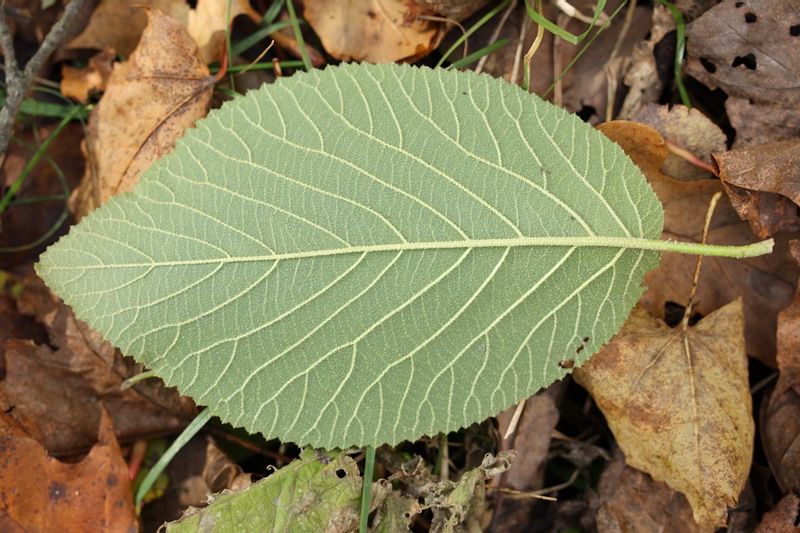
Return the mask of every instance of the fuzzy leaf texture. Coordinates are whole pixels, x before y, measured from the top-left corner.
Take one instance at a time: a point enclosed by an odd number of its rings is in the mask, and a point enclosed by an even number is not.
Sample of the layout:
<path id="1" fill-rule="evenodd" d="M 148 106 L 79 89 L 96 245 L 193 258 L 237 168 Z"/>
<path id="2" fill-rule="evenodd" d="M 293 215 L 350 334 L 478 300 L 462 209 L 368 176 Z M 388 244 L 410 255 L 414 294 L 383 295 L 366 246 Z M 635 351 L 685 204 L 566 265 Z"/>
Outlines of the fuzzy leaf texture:
<path id="1" fill-rule="evenodd" d="M 657 266 L 660 252 L 592 243 L 604 237 L 658 239 L 663 225 L 663 210 L 645 179 L 620 148 L 578 118 L 511 85 L 485 75 L 393 65 L 344 65 L 278 80 L 214 110 L 181 140 L 173 152 L 156 162 L 133 192 L 119 195 L 87 217 L 42 256 L 36 270 L 78 315 L 120 348 L 225 421 L 269 437 L 327 448 L 387 444 L 453 430 L 489 417 L 565 375 L 559 361 L 583 362 L 619 329 L 641 293 L 644 273 Z"/>

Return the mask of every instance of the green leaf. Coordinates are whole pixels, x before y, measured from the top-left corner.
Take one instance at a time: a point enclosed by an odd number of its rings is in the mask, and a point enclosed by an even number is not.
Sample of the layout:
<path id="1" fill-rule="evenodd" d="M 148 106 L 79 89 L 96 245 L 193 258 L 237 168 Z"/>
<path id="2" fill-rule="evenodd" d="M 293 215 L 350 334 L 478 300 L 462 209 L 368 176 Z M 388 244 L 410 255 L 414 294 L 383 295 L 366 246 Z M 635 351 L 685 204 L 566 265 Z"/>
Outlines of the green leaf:
<path id="1" fill-rule="evenodd" d="M 618 330 L 641 294 L 643 274 L 658 264 L 663 211 L 651 188 L 620 148 L 576 117 L 513 86 L 484 75 L 392 65 L 347 65 L 292 76 L 233 100 L 204 119 L 144 175 L 133 193 L 118 196 L 85 219 L 43 256 L 36 270 L 79 316 L 108 339 L 227 422 L 283 440 L 329 448 L 390 443 L 456 429 L 492 415 L 566 374 L 559 361 L 583 362 Z"/>

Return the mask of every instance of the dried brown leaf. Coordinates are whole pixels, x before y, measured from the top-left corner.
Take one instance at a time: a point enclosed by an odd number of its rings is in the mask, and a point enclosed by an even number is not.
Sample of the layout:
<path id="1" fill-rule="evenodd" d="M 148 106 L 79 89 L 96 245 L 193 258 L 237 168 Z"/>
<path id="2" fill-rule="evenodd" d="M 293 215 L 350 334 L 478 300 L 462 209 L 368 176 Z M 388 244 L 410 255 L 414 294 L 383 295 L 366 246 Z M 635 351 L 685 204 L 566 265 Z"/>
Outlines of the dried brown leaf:
<path id="1" fill-rule="evenodd" d="M 800 293 L 797 293 L 790 306 L 780 312 L 778 319 L 777 342 L 778 346 L 777 361 L 778 367 L 782 372 L 791 371 L 800 372 Z M 795 260 L 800 264 L 800 241 L 794 239 L 790 244 L 790 250 Z M 800 380 L 791 384 L 800 386 Z"/>
<path id="2" fill-rule="evenodd" d="M 601 504 L 596 516 L 598 533 L 632 533 L 654 531 L 662 533 L 698 533 L 702 530 L 693 519 L 691 506 L 682 494 L 671 489 L 666 484 L 654 480 L 650 475 L 626 465 L 624 455 L 617 449 L 611 462 L 607 464 L 600 479 L 598 488 L 601 498 Z"/>
<path id="3" fill-rule="evenodd" d="M 46 450 L 28 436 L 4 413 L 0 413 L 0 472 L 0 530 L 13 531 L 12 524 L 25 531 L 57 531 L 65 533 L 138 532 L 138 523 L 135 513 L 127 466 L 115 437 L 110 417 L 103 410 L 96 445 L 80 463 L 66 464 L 48 456 Z"/>
<path id="4" fill-rule="evenodd" d="M 760 431 L 764 450 L 771 470 L 779 486 L 785 491 L 800 491 L 800 294 L 796 294 L 793 303 L 779 314 L 777 336 L 778 348 L 777 361 L 780 372 L 778 380 L 768 398 L 762 405 L 760 416 Z M 795 259 L 800 263 L 800 241 L 791 241 L 791 250 Z"/>
<path id="5" fill-rule="evenodd" d="M 755 533 L 796 533 L 800 532 L 800 526 L 797 525 L 800 518 L 800 498 L 792 493 L 787 493 L 773 509 L 764 514 L 762 521 L 755 530 Z"/>
<path id="6" fill-rule="evenodd" d="M 777 105 L 757 103 L 747 98 L 729 97 L 725 102 L 725 110 L 736 133 L 732 148 L 739 148 L 759 144 L 795 139 L 800 136 L 800 109 L 786 108 Z"/>
<path id="7" fill-rule="evenodd" d="M 800 141 L 793 140 L 737 149 L 712 155 L 717 172 L 742 219 L 748 220 L 755 233 L 761 238 L 767 238 L 779 231 L 795 231 L 800 229 L 800 218 L 797 213 L 797 207 L 800 202 Z"/>
<path id="8" fill-rule="evenodd" d="M 80 186 L 72 195 L 69 204 L 78 219 L 108 200 L 113 195 L 131 190 L 138 181 L 140 173 L 149 168 L 153 161 L 172 150 L 177 139 L 198 119 L 206 115 L 210 105 L 214 80 L 199 55 L 196 44 L 180 24 L 156 10 L 147 10 L 149 23 L 136 50 L 126 62 L 116 65 L 108 83 L 107 90 L 90 117 L 87 142 L 90 164 Z"/>
<path id="9" fill-rule="evenodd" d="M 764 450 L 770 469 L 778 484 L 784 492 L 793 491 L 800 491 L 800 395 L 792 382 L 797 378 L 790 373 L 782 371 L 774 390 L 766 401 L 762 404 L 759 427 Z"/>
<path id="10" fill-rule="evenodd" d="M 778 312 L 788 306 L 794 295 L 797 276 L 797 264 L 788 253 L 787 238 L 779 234 L 776 239 L 775 251 L 769 256 L 741 260 L 705 257 L 697 291 L 695 310 L 704 315 L 741 296 L 744 300 L 747 347 L 747 353 L 758 358 L 768 366 L 775 366 L 775 334 Z M 723 190 L 719 180 L 701 180 L 684 184 L 665 176 L 660 170 L 667 152 L 663 138 L 652 128 L 631 122 L 617 121 L 601 125 L 598 129 L 623 148 L 642 171 L 658 196 L 665 210 L 665 226 L 662 239 L 696 242 L 700 241 L 708 204 L 714 193 Z M 653 315 L 662 317 L 667 301 L 686 306 L 697 258 L 684 254 L 664 253 L 658 269 L 651 271 L 645 279 L 648 289 L 639 302 Z M 757 241 L 747 223 L 742 221 L 728 201 L 719 201 L 711 222 L 708 243 L 740 245 Z"/>
<path id="11" fill-rule="evenodd" d="M 547 460 L 552 434 L 559 419 L 559 411 L 551 395 L 545 390 L 526 400 L 524 411 L 520 417 L 514 433 L 507 439 L 503 438 L 500 446 L 501 450 L 515 449 L 518 454 L 515 464 L 502 478 L 502 486 L 518 490 L 541 489 L 544 476 L 544 467 Z M 516 405 L 497 415 L 500 435 L 504 434 L 516 410 Z"/>
<path id="12" fill-rule="evenodd" d="M 706 317 L 693 327 L 672 329 L 640 308 L 636 308 L 615 338 L 573 374 L 575 379 L 590 392 L 606 419 L 629 464 L 648 473 L 654 478 L 683 493 L 691 504 L 695 521 L 704 529 L 725 525 L 729 506 L 735 506 L 749 474 L 753 451 L 754 426 L 748 380 L 747 359 L 744 349 L 744 317 L 741 299 L 737 299 Z"/>
<path id="13" fill-rule="evenodd" d="M 750 0 L 746 2 L 725 1 L 715 6 L 688 26 L 686 72 L 712 88 L 720 88 L 730 95 L 750 99 L 756 102 L 778 105 L 787 108 L 797 108 L 800 104 L 800 80 L 797 74 L 800 70 L 800 36 L 795 29 L 798 23 L 797 14 L 800 10 L 800 0 L 786 0 L 779 2 L 768 0 Z"/>
<path id="14" fill-rule="evenodd" d="M 0 383 L 0 408 L 11 409 L 10 416 L 54 455 L 67 455 L 85 450 L 94 442 L 100 418 L 100 399 L 113 417 L 119 438 L 128 440 L 179 431 L 195 413 L 193 403 L 155 379 L 147 380 L 123 391 L 120 387 L 123 380 L 142 370 L 129 359 L 125 358 L 98 334 L 76 319 L 69 308 L 55 298 L 38 278 L 23 279 L 24 289 L 16 304 L 19 311 L 35 318 L 45 327 L 51 347 L 20 339 L 8 341 L 4 346 L 5 376 Z"/>
<path id="15" fill-rule="evenodd" d="M 345 61 L 367 61 L 373 63 L 386 63 L 398 61 L 412 61 L 425 56 L 438 45 L 445 33 L 445 23 L 435 21 L 416 19 L 404 0 L 330 0 L 325 2 L 305 2 L 304 17 L 319 37 L 325 50 L 333 57 Z"/>

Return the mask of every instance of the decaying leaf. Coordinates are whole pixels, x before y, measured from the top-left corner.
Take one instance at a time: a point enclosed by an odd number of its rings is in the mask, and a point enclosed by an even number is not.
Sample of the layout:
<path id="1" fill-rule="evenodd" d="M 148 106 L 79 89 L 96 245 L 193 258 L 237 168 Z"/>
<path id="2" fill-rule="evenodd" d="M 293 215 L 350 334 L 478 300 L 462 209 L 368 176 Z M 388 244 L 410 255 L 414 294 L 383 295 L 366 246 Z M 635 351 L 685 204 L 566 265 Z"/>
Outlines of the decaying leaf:
<path id="1" fill-rule="evenodd" d="M 746 146 L 755 142 L 763 143 L 792 138 L 800 131 L 800 114 L 797 110 L 800 103 L 800 81 L 797 75 L 800 70 L 800 35 L 797 14 L 800 10 L 800 0 L 787 0 L 778 2 L 767 0 L 731 1 L 719 3 L 689 25 L 687 31 L 687 59 L 684 71 L 711 88 L 720 88 L 730 96 L 725 104 L 732 126 L 736 131 L 735 147 Z"/>
<path id="2" fill-rule="evenodd" d="M 704 261 L 698 286 L 694 310 L 704 315 L 741 296 L 744 300 L 747 347 L 747 353 L 770 366 L 775 366 L 775 332 L 778 313 L 792 301 L 796 279 L 796 263 L 788 253 L 785 236 L 778 235 L 775 251 L 771 256 L 740 260 L 707 257 Z M 718 180 L 701 180 L 689 183 L 682 183 L 665 176 L 660 169 L 668 152 L 663 139 L 653 128 L 632 122 L 616 121 L 597 127 L 606 135 L 621 146 L 645 175 L 665 209 L 665 226 L 661 239 L 700 242 L 706 210 L 711 196 L 723 188 Z M 654 316 L 663 316 L 664 305 L 669 302 L 687 305 L 696 259 L 685 254 L 663 254 L 659 268 L 647 274 L 645 284 L 649 287 L 639 302 Z M 708 242 L 746 244 L 757 240 L 747 223 L 742 221 L 729 202 L 723 200 L 718 204 L 710 225 Z"/>
<path id="3" fill-rule="evenodd" d="M 305 448 L 299 458 L 243 491 L 232 493 L 228 492 L 210 497 L 208 506 L 202 509 L 189 508 L 180 520 L 167 524 L 166 531 L 171 533 L 192 532 L 213 528 L 223 531 L 240 531 L 243 524 L 248 524 L 249 531 L 317 531 L 329 533 L 346 533 L 357 529 L 362 481 L 356 462 L 344 453 L 337 452 L 329 456 L 310 448 Z M 375 509 L 388 495 L 390 488 L 374 482 L 370 508 Z"/>
<path id="4" fill-rule="evenodd" d="M 24 433 L 6 413 L 0 413 L 0 478 L 0 510 L 2 529 L 6 531 L 53 531 L 54 527 L 63 533 L 93 533 L 110 532 L 134 533 L 138 530 L 127 466 L 115 437 L 110 417 L 104 410 L 101 420 L 97 443 L 81 462 L 73 464 L 63 463 L 49 456 L 44 448 Z"/>
<path id="5" fill-rule="evenodd" d="M 74 191 L 70 201 L 72 211 L 80 218 L 118 193 L 131 190 L 138 181 L 140 173 L 150 166 L 152 162 L 172 149 L 177 139 L 199 118 L 205 116 L 210 106 L 214 80 L 198 53 L 196 44 L 178 23 L 156 10 L 147 10 L 149 23 L 136 50 L 128 61 L 116 65 L 108 83 L 106 92 L 90 117 L 87 144 L 90 163 L 79 188 Z"/>
<path id="6" fill-rule="evenodd" d="M 800 202 L 800 140 L 793 140 L 758 146 L 754 146 L 713 154 L 713 160 L 718 170 L 718 174 L 741 218 L 748 221 L 759 238 L 766 238 L 779 231 L 795 231 L 800 229 L 800 218 L 797 213 Z"/>
<path id="7" fill-rule="evenodd" d="M 736 131 L 736 136 L 731 147 L 735 149 L 755 145 L 790 140 L 800 137 L 800 108 L 785 108 L 778 105 L 758 103 L 748 98 L 729 96 L 725 102 L 725 110 L 730 120 L 732 126 Z"/>
<path id="8" fill-rule="evenodd" d="M 404 0 L 331 0 L 324 2 L 305 2 L 304 17 L 319 37 L 326 51 L 335 58 L 344 61 L 366 61 L 372 63 L 386 63 L 398 61 L 412 61 L 425 56 L 438 45 L 445 33 L 445 23 L 416 18 Z"/>
<path id="9" fill-rule="evenodd" d="M 746 2 L 727 1 L 719 3 L 689 25 L 687 32 L 687 72 L 711 88 L 721 88 L 730 95 L 748 98 L 761 103 L 774 103 L 787 108 L 797 108 L 800 103 L 800 82 L 797 75 L 800 70 L 800 37 L 794 28 L 798 23 L 797 14 L 800 10 L 800 0 L 787 0 L 779 2 L 768 0 L 750 0 Z"/>
<path id="10" fill-rule="evenodd" d="M 671 328 L 639 307 L 635 308 L 628 320 L 614 339 L 574 373 L 575 379 L 588 390 L 603 413 L 628 463 L 684 494 L 691 504 L 695 520 L 703 529 L 725 525 L 729 506 L 734 506 L 749 474 L 753 451 L 754 426 L 748 380 L 747 359 L 744 349 L 744 317 L 742 303 L 739 299 L 706 316 L 692 328 Z"/>

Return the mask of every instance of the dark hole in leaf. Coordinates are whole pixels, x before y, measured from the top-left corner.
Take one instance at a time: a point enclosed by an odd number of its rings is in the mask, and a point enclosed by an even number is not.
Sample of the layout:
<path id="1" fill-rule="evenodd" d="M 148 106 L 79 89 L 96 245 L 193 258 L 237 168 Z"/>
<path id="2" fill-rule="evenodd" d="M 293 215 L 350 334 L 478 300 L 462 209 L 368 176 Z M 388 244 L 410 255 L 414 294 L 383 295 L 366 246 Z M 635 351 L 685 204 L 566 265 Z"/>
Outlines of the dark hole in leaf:
<path id="1" fill-rule="evenodd" d="M 346 477 L 347 476 L 347 472 L 343 469 L 340 468 L 335 471 L 336 476 L 341 479 Z"/>
<path id="2" fill-rule="evenodd" d="M 746 23 L 753 23 L 757 21 L 757 16 L 755 13 L 749 12 L 747 13 L 746 13 L 744 18 Z"/>
<path id="3" fill-rule="evenodd" d="M 705 58 L 701 57 L 700 60 L 701 65 L 710 73 L 714 73 L 716 71 L 716 67 L 712 62 Z"/>
<path id="4" fill-rule="evenodd" d="M 583 343 L 588 343 L 590 339 L 589 337 L 584 337 L 582 340 Z"/>
<path id="5" fill-rule="evenodd" d="M 737 56 L 733 61 L 731 66 L 735 68 L 743 64 L 747 69 L 754 70 L 756 69 L 756 58 L 754 54 L 751 53 L 744 56 Z"/>
<path id="6" fill-rule="evenodd" d="M 790 29 L 790 35 L 793 36 L 800 36 L 800 24 L 789 27 L 791 28 Z"/>
<path id="7" fill-rule="evenodd" d="M 371 19 L 375 19 L 377 15 L 376 14 L 376 13 L 370 10 L 368 11 L 367 12 L 367 16 Z"/>
<path id="8" fill-rule="evenodd" d="M 742 7 L 744 4 L 745 3 L 740 1 L 735 3 L 735 7 L 738 8 Z"/>

